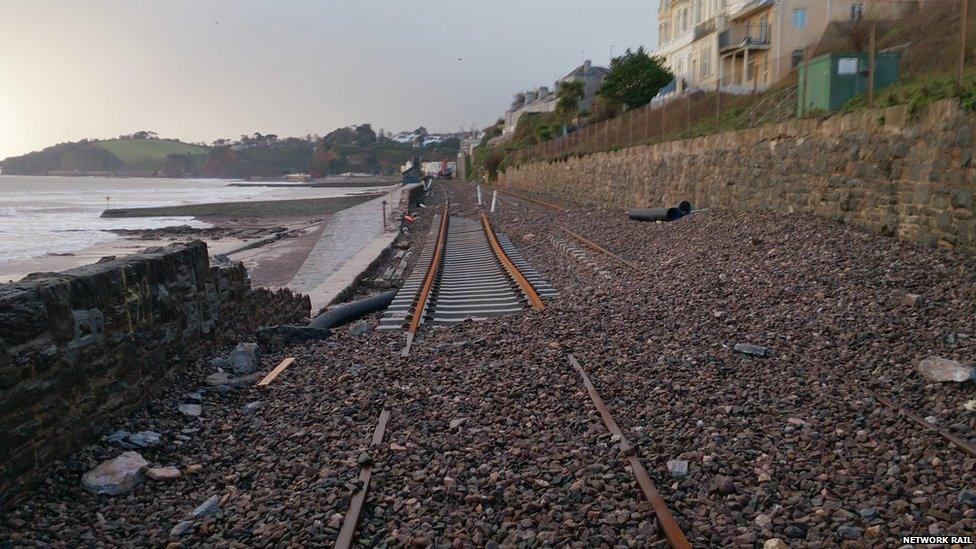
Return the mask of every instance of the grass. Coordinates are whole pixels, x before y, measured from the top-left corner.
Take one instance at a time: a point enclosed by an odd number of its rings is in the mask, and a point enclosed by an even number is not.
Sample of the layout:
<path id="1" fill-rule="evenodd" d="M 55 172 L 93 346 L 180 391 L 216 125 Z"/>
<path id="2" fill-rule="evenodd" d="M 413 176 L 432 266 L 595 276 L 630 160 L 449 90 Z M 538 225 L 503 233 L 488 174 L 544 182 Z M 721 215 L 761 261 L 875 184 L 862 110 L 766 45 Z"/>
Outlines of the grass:
<path id="1" fill-rule="evenodd" d="M 875 106 L 882 107 L 900 105 L 908 105 L 910 115 L 915 116 L 925 106 L 940 100 L 954 98 L 958 100 L 963 108 L 970 111 L 976 110 L 976 73 L 971 73 L 965 78 L 963 88 L 957 91 L 955 77 L 943 74 L 931 74 L 902 80 L 880 90 L 875 95 Z M 867 107 L 867 94 L 861 94 L 851 99 L 842 107 L 841 111 L 846 112 Z"/>
<path id="2" fill-rule="evenodd" d="M 210 150 L 206 147 L 169 139 L 112 139 L 97 142 L 97 146 L 108 151 L 129 165 L 135 165 L 148 162 L 156 162 L 165 160 L 169 155 L 204 155 Z"/>

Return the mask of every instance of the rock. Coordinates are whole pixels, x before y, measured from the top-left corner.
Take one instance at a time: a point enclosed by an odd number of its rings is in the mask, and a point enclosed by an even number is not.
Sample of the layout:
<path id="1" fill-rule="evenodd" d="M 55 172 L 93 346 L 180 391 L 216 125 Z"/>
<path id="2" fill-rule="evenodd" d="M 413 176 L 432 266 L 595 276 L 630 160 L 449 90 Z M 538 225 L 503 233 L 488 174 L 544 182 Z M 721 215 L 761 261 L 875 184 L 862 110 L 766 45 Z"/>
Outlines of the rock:
<path id="1" fill-rule="evenodd" d="M 203 395 L 198 391 L 196 392 L 191 392 L 184 395 L 184 399 L 190 400 L 194 402 L 201 402 L 203 399 Z"/>
<path id="2" fill-rule="evenodd" d="M 938 424 L 938 418 L 935 416 L 928 416 L 924 418 L 927 423 L 935 425 Z"/>
<path id="3" fill-rule="evenodd" d="M 958 498 L 959 502 L 965 505 L 976 508 L 976 492 L 968 490 L 962 490 L 959 494 Z"/>
<path id="4" fill-rule="evenodd" d="M 220 496 L 216 495 L 213 495 L 191 512 L 185 519 L 198 519 L 207 517 L 213 515 L 219 510 L 220 502 Z"/>
<path id="5" fill-rule="evenodd" d="M 245 413 L 250 413 L 255 411 L 263 407 L 264 405 L 262 401 L 254 401 L 245 405 L 241 410 Z"/>
<path id="6" fill-rule="evenodd" d="M 772 520 L 770 516 L 765 514 L 758 514 L 754 520 L 755 524 L 761 529 L 765 529 L 769 528 L 772 524 Z"/>
<path id="7" fill-rule="evenodd" d="M 129 451 L 123 453 L 117 457 L 102 463 L 82 476 L 82 486 L 90 492 L 97 494 L 117 495 L 129 492 L 144 480 L 144 471 L 148 466 L 148 462 L 137 452 Z"/>
<path id="8" fill-rule="evenodd" d="M 878 510 L 873 508 L 860 509 L 859 514 L 863 519 L 867 520 L 871 520 L 875 518 L 878 514 Z"/>
<path id="9" fill-rule="evenodd" d="M 688 473 L 689 462 L 686 460 L 670 460 L 666 463 L 668 470 L 672 477 L 679 478 L 685 477 Z"/>
<path id="10" fill-rule="evenodd" d="M 358 465 L 362 466 L 369 465 L 373 462 L 373 457 L 367 452 L 362 452 L 357 460 Z"/>
<path id="11" fill-rule="evenodd" d="M 851 540 L 856 540 L 860 539 L 863 535 L 863 528 L 850 526 L 845 525 L 838 528 L 837 532 L 839 536 L 844 539 Z"/>
<path id="12" fill-rule="evenodd" d="M 788 546 L 784 540 L 780 538 L 772 538 L 765 541 L 763 545 L 763 549 L 788 549 Z"/>
<path id="13" fill-rule="evenodd" d="M 146 476 L 152 480 L 157 481 L 164 481 L 177 479 L 182 475 L 178 468 L 170 466 L 169 467 L 149 468 L 145 471 Z"/>
<path id="14" fill-rule="evenodd" d="M 911 307 L 919 307 L 924 305 L 925 301 L 923 297 L 919 294 L 907 293 L 904 300 L 905 304 Z"/>
<path id="15" fill-rule="evenodd" d="M 976 374 L 976 368 L 968 366 L 956 361 L 935 356 L 929 356 L 921 361 L 918 366 L 919 373 L 926 379 L 935 382 L 964 382 L 973 379 Z"/>
<path id="16" fill-rule="evenodd" d="M 255 343 L 240 343 L 228 357 L 229 368 L 237 375 L 249 374 L 260 368 L 261 364 L 261 354 L 259 346 Z"/>
<path id="17" fill-rule="evenodd" d="M 124 430 L 120 430 L 105 437 L 105 441 L 109 443 L 116 444 L 120 444 L 126 441 L 126 439 L 132 434 Z"/>
<path id="18" fill-rule="evenodd" d="M 184 416 L 189 417 L 196 418 L 200 416 L 202 412 L 202 407 L 198 404 L 180 404 L 178 407 L 179 410 Z"/>
<path id="19" fill-rule="evenodd" d="M 972 412 L 976 412 L 976 399 L 972 400 L 970 400 L 966 402 L 963 406 L 963 408 L 967 411 Z"/>
<path id="20" fill-rule="evenodd" d="M 715 490 L 723 495 L 728 495 L 733 494 L 737 492 L 736 486 L 730 478 L 722 476 L 718 476 L 715 481 Z"/>
<path id="21" fill-rule="evenodd" d="M 136 446 L 143 448 L 153 447 L 159 445 L 161 442 L 161 435 L 152 431 L 142 431 L 137 433 L 131 434 L 126 438 L 128 442 Z"/>
<path id="22" fill-rule="evenodd" d="M 341 525 L 343 521 L 344 516 L 340 513 L 334 513 L 330 518 L 328 525 L 329 528 L 338 529 Z"/>
<path id="23" fill-rule="evenodd" d="M 365 334 L 370 331 L 370 327 L 368 323 L 364 321 L 361 321 L 356 323 L 350 328 L 348 332 L 350 336 L 360 336 Z"/>
<path id="24" fill-rule="evenodd" d="M 185 520 L 181 520 L 171 529 L 170 534 L 171 537 L 180 537 L 192 528 L 194 524 L 193 521 Z"/>
<path id="25" fill-rule="evenodd" d="M 536 235 L 532 233 L 526 233 L 522 238 L 523 241 L 527 243 L 533 242 L 536 238 Z"/>
<path id="26" fill-rule="evenodd" d="M 395 451 L 400 452 L 405 451 L 408 449 L 406 447 L 401 445 L 394 442 L 395 443 L 390 443 L 389 448 L 391 451 Z"/>
<path id="27" fill-rule="evenodd" d="M 737 343 L 733 346 L 733 350 L 737 352 L 753 356 L 764 357 L 772 356 L 772 350 L 768 348 L 747 343 Z"/>
<path id="28" fill-rule="evenodd" d="M 211 386 L 224 385 L 228 384 L 230 380 L 230 376 L 225 372 L 218 372 L 208 376 L 205 380 L 206 384 Z"/>
<path id="29" fill-rule="evenodd" d="M 806 539 L 808 527 L 805 524 L 801 523 L 792 523 L 783 530 L 786 536 L 792 539 Z"/>
<path id="30" fill-rule="evenodd" d="M 453 430 L 457 428 L 465 422 L 466 418 L 457 418 L 451 420 L 449 426 L 449 428 Z"/>
<path id="31" fill-rule="evenodd" d="M 866 534 L 870 537 L 875 538 L 880 537 L 881 533 L 881 525 L 874 525 L 866 528 Z"/>
<path id="32" fill-rule="evenodd" d="M 202 471 L 203 467 L 201 464 L 192 464 L 187 466 L 184 472 L 185 475 L 191 475 Z"/>

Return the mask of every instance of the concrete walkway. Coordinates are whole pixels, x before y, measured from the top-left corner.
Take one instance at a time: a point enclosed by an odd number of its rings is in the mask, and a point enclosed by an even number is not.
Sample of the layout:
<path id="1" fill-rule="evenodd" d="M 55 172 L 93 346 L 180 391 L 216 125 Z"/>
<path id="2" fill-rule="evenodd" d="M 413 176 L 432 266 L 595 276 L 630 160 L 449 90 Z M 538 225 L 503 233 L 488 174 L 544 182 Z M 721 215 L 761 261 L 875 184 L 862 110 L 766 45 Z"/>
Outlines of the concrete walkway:
<path id="1" fill-rule="evenodd" d="M 295 291 L 309 295 L 312 303 L 312 315 L 316 314 L 344 291 L 348 287 L 356 282 L 358 277 L 392 244 L 398 233 L 399 222 L 392 219 L 399 219 L 398 208 L 402 199 L 416 184 L 395 188 L 385 195 L 337 213 L 328 220 L 321 236 L 292 280 L 287 287 Z M 391 217 L 384 232 L 381 203 L 387 200 L 387 213 Z"/>

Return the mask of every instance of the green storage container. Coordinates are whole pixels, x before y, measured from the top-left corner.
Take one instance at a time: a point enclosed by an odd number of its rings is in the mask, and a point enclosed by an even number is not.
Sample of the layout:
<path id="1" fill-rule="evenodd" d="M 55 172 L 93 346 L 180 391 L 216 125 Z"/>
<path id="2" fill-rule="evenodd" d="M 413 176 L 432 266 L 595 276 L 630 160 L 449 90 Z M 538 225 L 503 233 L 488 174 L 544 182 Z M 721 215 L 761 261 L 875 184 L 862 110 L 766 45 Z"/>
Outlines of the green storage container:
<path id="1" fill-rule="evenodd" d="M 868 53 L 830 53 L 811 59 L 808 72 L 805 67 L 805 63 L 801 62 L 798 67 L 799 81 L 797 107 L 797 116 L 817 110 L 824 111 L 835 111 L 853 97 L 867 91 Z M 893 83 L 898 79 L 898 70 L 900 55 L 896 53 L 885 53 L 875 55 L 875 91 Z M 806 106 L 804 110 L 803 95 L 807 72 L 809 77 L 809 83 L 806 87 Z"/>

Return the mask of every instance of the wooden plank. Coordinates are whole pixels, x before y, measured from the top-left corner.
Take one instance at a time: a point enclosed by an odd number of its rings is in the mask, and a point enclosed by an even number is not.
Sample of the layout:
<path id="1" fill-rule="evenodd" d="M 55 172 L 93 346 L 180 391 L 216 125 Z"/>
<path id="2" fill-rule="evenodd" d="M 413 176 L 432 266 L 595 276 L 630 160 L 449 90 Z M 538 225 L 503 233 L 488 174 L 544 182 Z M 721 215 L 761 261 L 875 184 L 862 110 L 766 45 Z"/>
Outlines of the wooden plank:
<path id="1" fill-rule="evenodd" d="M 257 385 L 257 387 L 262 388 L 266 387 L 288 367 L 296 360 L 292 357 L 286 358 L 260 381 Z"/>
<path id="2" fill-rule="evenodd" d="M 349 508 L 345 516 L 334 547 L 338 549 L 348 549 L 352 546 L 355 533 L 361 511 L 364 504 L 371 476 L 372 463 L 367 463 L 362 466 L 359 477 L 360 487 L 351 499 Z M 379 446 L 382 442 L 390 415 L 389 409 L 383 409 L 370 442 L 370 449 Z"/>

